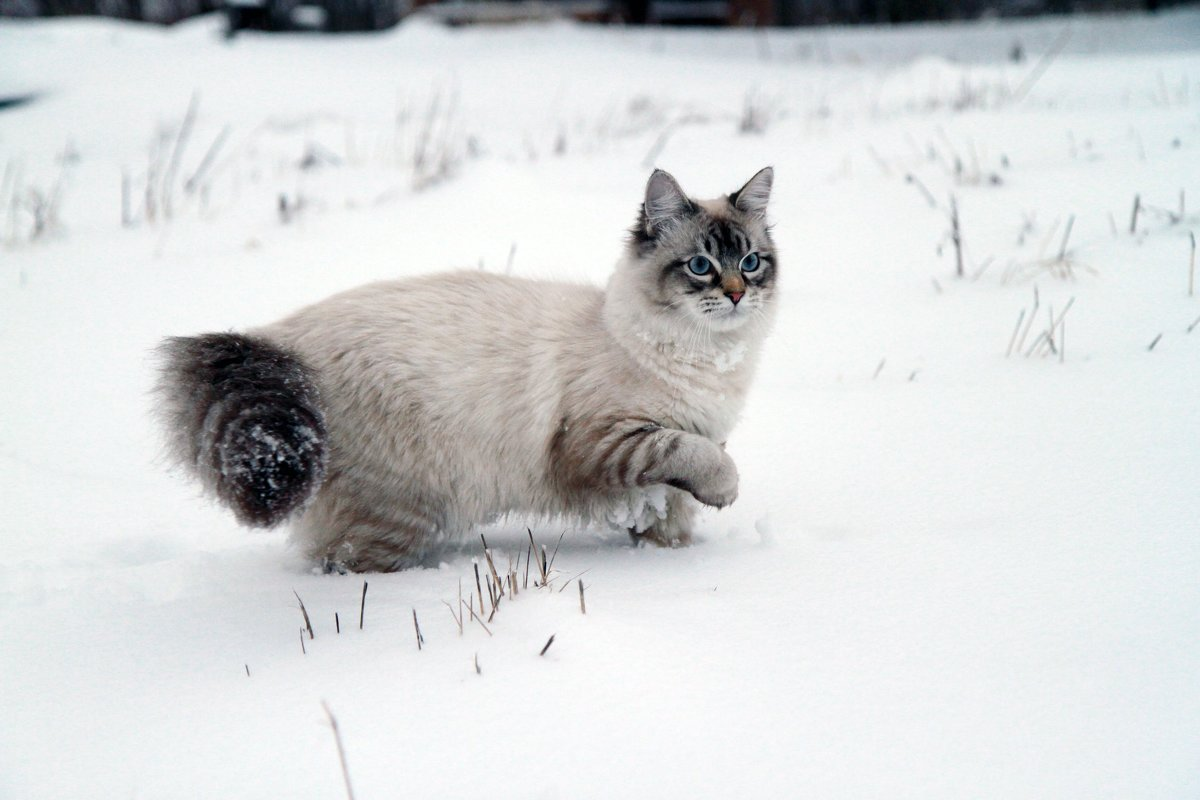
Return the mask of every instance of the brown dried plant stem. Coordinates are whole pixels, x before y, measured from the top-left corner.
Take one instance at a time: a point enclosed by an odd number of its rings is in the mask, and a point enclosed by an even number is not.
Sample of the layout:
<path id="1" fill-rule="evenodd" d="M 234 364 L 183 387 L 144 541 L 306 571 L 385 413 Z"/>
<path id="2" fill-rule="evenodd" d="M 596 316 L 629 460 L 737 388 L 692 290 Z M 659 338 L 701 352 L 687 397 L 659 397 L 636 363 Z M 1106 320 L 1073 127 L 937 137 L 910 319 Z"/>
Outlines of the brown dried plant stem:
<path id="1" fill-rule="evenodd" d="M 463 627 L 461 615 L 460 613 L 456 613 L 453 606 L 451 606 L 447 601 L 442 601 L 446 606 L 450 612 L 458 628 L 460 637 L 463 635 Z"/>
<path id="2" fill-rule="evenodd" d="M 340 735 L 340 729 L 337 721 L 326 701 L 322 700 L 322 706 L 334 735 L 336 745 L 344 783 L 348 800 L 354 800 L 354 795 L 352 787 L 342 739 Z"/>
<path id="3" fill-rule="evenodd" d="M 305 605 L 297 592 L 292 590 L 298 601 L 300 610 L 302 614 L 305 625 L 305 629 L 307 630 L 310 640 L 315 637 L 311 621 L 306 609 Z"/>
<path id="4" fill-rule="evenodd" d="M 361 631 L 364 625 L 365 611 L 365 601 L 367 594 L 368 586 L 368 582 L 364 580 L 360 604 L 360 615 L 359 626 Z"/>

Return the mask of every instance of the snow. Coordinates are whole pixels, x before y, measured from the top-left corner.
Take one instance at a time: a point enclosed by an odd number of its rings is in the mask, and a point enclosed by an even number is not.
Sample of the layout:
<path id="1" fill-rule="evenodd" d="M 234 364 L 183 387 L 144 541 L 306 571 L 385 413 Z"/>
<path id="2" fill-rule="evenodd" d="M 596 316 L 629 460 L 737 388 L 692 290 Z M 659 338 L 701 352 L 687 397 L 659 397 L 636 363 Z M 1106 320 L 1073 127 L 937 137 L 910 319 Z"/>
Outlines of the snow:
<path id="1" fill-rule="evenodd" d="M 337 749 L 320 702 L 336 714 L 356 797 L 580 796 L 1053 797 L 1183 798 L 1200 795 L 1200 411 L 1200 299 L 1188 295 L 1189 236 L 1200 218 L 1200 11 L 1161 14 L 855 30 L 673 31 L 543 25 L 444 30 L 416 19 L 383 36 L 245 36 L 225 43 L 214 18 L 163 29 L 100 20 L 0 21 L 0 96 L 36 92 L 37 101 L 0 113 L 0 153 L 9 172 L 0 189 L 0 543 L 0 797 L 344 797 Z M 703 518 L 695 547 L 639 550 L 606 531 L 566 531 L 554 560 L 554 586 L 503 600 L 487 632 L 468 618 L 462 634 L 444 605 L 474 588 L 475 538 L 451 544 L 429 568 L 370 577 L 363 630 L 356 625 L 363 576 L 317 575 L 278 532 L 246 532 L 165 464 L 152 420 L 153 349 L 163 336 L 249 328 L 362 281 L 466 266 L 603 285 L 653 164 L 702 197 L 733 190 L 768 162 L 777 170 L 772 210 L 784 284 L 783 302 L 747 408 L 727 446 L 742 475 L 738 502 Z M 513 520 L 485 532 L 501 571 L 529 545 L 524 523 Z M 35 237 L 33 216 L 10 198 L 50 197 L 61 178 L 58 212 Z M 1070 301 L 1063 355 L 1029 350 Z M 959 210 L 966 278 L 955 278 L 949 195 Z M 1040 304 L 1021 349 L 1006 358 L 1019 313 L 1034 305 Z M 317 633 L 301 652 L 296 590 Z M 195 120 L 168 181 L 181 123 L 192 101 Z M 533 535 L 553 553 L 562 528 L 533 524 Z M 132 189 L 128 226 L 122 227 L 122 174 Z M 157 202 L 153 222 L 142 205 L 148 185 Z M 1037 67 L 1068 27 L 1061 54 Z M 573 579 L 584 573 L 586 616 Z M 201 162 L 228 126 L 210 167 Z M 1134 195 L 1144 207 L 1129 234 Z M 414 608 L 426 643 L 415 647 Z"/>

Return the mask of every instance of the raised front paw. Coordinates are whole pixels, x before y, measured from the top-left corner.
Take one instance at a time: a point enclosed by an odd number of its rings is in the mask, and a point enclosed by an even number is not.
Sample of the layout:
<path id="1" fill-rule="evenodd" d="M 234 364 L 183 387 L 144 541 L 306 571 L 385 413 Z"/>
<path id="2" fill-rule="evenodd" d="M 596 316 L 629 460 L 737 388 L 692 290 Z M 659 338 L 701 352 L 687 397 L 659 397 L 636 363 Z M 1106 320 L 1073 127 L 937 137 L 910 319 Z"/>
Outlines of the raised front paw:
<path id="1" fill-rule="evenodd" d="M 738 493 L 738 471 L 732 459 L 724 450 L 719 450 L 719 458 L 703 462 L 699 465 L 692 476 L 680 488 L 686 489 L 702 504 L 718 508 L 722 508 L 733 503 Z"/>

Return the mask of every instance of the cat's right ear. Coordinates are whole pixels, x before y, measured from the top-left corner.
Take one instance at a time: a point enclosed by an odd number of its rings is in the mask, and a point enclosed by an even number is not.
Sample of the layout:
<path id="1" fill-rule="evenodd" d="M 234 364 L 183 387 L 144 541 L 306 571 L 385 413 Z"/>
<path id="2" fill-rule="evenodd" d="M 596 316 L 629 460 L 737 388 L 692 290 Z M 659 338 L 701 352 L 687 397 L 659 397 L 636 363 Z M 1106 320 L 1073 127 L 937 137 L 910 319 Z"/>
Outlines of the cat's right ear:
<path id="1" fill-rule="evenodd" d="M 759 171 L 740 189 L 729 197 L 730 203 L 740 210 L 757 217 L 765 217 L 766 210 L 770 195 L 773 179 L 773 168 L 769 166 Z"/>
<path id="2" fill-rule="evenodd" d="M 669 173 L 657 168 L 648 179 L 643 207 L 643 225 L 647 234 L 653 236 L 659 233 L 674 222 L 684 217 L 692 208 L 692 204 L 673 177 Z"/>

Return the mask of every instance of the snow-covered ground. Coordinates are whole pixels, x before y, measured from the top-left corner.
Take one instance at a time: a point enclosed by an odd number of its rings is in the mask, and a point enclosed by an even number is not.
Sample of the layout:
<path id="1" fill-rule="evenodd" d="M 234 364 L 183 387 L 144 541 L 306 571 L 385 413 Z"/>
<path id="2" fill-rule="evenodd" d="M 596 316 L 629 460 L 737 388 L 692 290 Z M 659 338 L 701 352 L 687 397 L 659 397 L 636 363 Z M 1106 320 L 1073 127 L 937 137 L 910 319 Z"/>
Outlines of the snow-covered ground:
<path id="1" fill-rule="evenodd" d="M 37 95 L 0 115 L 0 737 L 2 798 L 341 797 L 346 790 L 323 700 L 337 719 L 356 797 L 1197 798 L 1200 786 L 1200 297 L 1189 297 L 1189 232 L 1200 229 L 1200 10 L 1159 15 L 891 29 L 685 32 L 554 25 L 446 31 L 418 21 L 374 37 L 244 36 L 226 43 L 212 18 L 165 30 L 97 20 L 0 23 L 0 96 Z M 151 349 L 163 335 L 249 327 L 368 279 L 465 267 L 604 282 L 653 164 L 702 197 L 733 190 L 765 163 L 777 167 L 773 212 L 786 290 L 777 328 L 741 424 L 728 446 L 743 475 L 738 503 L 703 519 L 700 543 L 683 551 L 646 550 L 588 531 L 567 530 L 554 560 L 552 586 L 504 599 L 487 628 L 469 621 L 462 633 L 444 604 L 473 589 L 480 544 L 469 536 L 431 568 L 371 577 L 360 631 L 361 576 L 315 575 L 278 533 L 247 532 L 161 464 L 151 413 Z M 487 532 L 500 569 L 525 560 L 526 529 L 518 521 Z M 965 278 L 956 278 L 950 197 L 959 217 Z M 562 528 L 535 522 L 532 534 L 553 552 Z M 316 632 L 302 647 L 298 592 Z"/>

